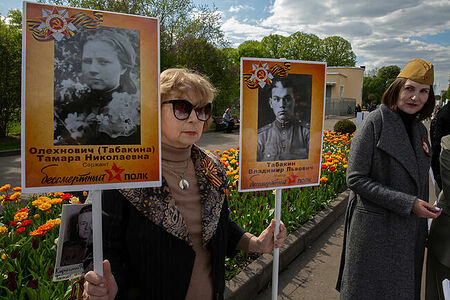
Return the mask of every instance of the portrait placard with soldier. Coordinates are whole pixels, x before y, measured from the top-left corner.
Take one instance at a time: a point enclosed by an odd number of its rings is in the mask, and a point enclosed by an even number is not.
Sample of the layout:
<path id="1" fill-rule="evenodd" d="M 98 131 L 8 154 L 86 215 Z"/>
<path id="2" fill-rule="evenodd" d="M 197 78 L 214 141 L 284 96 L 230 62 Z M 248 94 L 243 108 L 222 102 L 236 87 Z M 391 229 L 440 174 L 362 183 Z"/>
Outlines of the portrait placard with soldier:
<path id="1" fill-rule="evenodd" d="M 307 159 L 309 151 L 309 139 L 310 125 L 309 125 L 311 109 L 311 75 L 292 74 L 283 78 L 275 78 L 272 83 L 259 91 L 258 97 L 259 107 L 257 145 L 257 161 L 269 161 L 292 160 Z"/>

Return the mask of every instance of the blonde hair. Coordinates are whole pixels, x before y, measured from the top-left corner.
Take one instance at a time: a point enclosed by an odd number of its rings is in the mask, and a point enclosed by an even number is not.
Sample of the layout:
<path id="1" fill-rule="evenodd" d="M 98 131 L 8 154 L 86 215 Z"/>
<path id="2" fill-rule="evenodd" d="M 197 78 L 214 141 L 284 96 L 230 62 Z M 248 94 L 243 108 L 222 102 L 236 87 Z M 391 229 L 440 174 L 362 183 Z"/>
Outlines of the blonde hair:
<path id="1" fill-rule="evenodd" d="M 162 72 L 160 76 L 160 85 L 161 99 L 166 100 L 170 93 L 188 93 L 190 92 L 200 96 L 200 99 L 194 99 L 198 102 L 191 104 L 198 106 L 203 106 L 208 103 L 212 103 L 216 95 L 216 90 L 207 77 L 186 69 L 176 68 L 171 68 Z"/>
<path id="2" fill-rule="evenodd" d="M 170 94 L 175 93 L 183 94 L 192 93 L 199 96 L 199 99 L 191 99 L 197 102 L 192 104 L 196 106 L 203 106 L 209 103 L 212 103 L 216 95 L 217 91 L 206 76 L 199 74 L 187 69 L 177 68 L 171 68 L 164 71 L 160 74 L 160 93 L 162 102 L 169 100 L 168 98 Z M 206 131 L 212 123 L 212 118 L 210 118 L 204 125 L 203 131 Z"/>

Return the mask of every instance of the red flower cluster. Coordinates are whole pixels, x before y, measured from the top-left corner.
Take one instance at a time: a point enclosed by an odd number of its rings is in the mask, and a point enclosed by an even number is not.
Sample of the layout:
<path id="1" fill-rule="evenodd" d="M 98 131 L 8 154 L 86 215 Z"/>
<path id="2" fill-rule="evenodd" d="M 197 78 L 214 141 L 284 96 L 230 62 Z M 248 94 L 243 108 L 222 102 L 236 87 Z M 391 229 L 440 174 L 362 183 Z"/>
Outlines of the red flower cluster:
<path id="1" fill-rule="evenodd" d="M 30 220 L 24 220 L 21 225 L 23 227 L 24 227 L 28 226 L 32 224 L 32 221 Z"/>
<path id="2" fill-rule="evenodd" d="M 66 193 L 61 197 L 62 201 L 66 200 L 70 200 L 73 196 L 72 194 Z"/>

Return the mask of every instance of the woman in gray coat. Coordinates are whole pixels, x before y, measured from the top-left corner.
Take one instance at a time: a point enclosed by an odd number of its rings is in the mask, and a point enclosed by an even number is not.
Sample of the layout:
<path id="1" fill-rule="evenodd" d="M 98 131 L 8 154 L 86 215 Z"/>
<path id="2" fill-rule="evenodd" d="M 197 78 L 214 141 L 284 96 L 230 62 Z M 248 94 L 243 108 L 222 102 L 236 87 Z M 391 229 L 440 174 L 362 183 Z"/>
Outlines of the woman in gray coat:
<path id="1" fill-rule="evenodd" d="M 424 250 L 427 233 L 426 218 L 436 218 L 440 213 L 434 206 L 428 203 L 428 171 L 430 167 L 430 150 L 426 128 L 420 121 L 430 116 L 434 108 L 433 77 L 433 67 L 431 63 L 420 60 L 412 60 L 402 71 L 384 94 L 380 108 L 371 113 L 357 131 L 352 141 L 347 172 L 347 183 L 351 191 L 346 216 L 344 242 L 337 288 L 341 293 L 341 299 L 420 299 L 420 289 Z"/>

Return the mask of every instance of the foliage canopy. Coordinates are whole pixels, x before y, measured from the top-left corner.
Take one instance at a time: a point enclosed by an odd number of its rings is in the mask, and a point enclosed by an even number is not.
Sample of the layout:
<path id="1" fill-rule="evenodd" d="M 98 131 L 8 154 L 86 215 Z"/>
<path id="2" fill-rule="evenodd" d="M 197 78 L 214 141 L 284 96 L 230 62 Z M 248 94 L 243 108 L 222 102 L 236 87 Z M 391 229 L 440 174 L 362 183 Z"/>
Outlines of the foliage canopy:
<path id="1" fill-rule="evenodd" d="M 11 121 L 12 121 L 20 117 L 21 83 L 21 26 L 19 26 L 21 18 L 21 13 L 17 9 L 9 13 L 7 17 L 12 21 L 8 25 L 4 19 L 0 19 L 0 99 L 0 137 L 5 137 L 8 133 L 8 127 Z"/>

